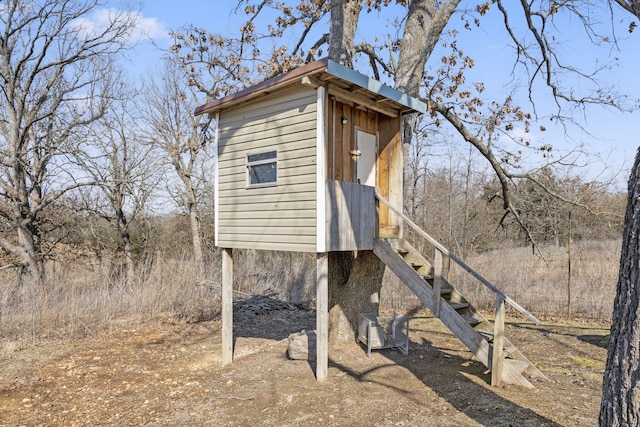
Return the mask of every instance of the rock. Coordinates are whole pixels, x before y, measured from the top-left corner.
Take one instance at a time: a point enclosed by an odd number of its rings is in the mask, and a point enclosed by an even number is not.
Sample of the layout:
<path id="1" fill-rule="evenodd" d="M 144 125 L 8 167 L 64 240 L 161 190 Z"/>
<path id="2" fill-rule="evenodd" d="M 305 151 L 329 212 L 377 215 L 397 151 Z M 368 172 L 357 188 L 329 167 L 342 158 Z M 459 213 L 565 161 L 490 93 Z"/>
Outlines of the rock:
<path id="1" fill-rule="evenodd" d="M 316 331 L 304 331 L 290 334 L 288 338 L 288 344 L 287 355 L 289 359 L 296 360 L 305 360 L 312 361 L 316 360 Z"/>

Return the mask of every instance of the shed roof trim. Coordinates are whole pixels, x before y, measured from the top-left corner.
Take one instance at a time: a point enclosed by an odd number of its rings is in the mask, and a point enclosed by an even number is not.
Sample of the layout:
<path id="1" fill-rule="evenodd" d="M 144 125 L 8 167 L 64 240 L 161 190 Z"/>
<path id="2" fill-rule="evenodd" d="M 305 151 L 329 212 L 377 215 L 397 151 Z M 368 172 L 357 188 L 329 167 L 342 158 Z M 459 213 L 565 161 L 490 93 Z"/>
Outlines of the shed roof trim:
<path id="1" fill-rule="evenodd" d="M 336 78 L 352 85 L 358 86 L 371 93 L 392 101 L 398 105 L 402 113 L 411 112 L 426 113 L 426 104 L 420 100 L 398 91 L 378 81 L 328 59 L 328 57 L 302 66 L 289 72 L 229 95 L 211 101 L 196 108 L 195 115 L 215 112 L 268 94 L 278 89 L 291 85 L 303 77 L 317 75 L 323 80 Z"/>

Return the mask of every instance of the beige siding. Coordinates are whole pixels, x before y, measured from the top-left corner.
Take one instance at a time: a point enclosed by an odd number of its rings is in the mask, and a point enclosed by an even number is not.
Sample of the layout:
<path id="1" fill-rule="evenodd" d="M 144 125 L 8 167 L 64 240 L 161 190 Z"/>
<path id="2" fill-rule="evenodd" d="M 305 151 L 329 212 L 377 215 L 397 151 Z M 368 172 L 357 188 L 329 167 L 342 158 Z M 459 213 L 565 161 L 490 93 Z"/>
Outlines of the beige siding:
<path id="1" fill-rule="evenodd" d="M 218 144 L 218 243 L 220 247 L 316 252 L 316 90 L 300 87 L 280 94 L 273 94 L 260 100 L 221 113 Z M 278 149 L 278 186 L 258 188 L 246 188 L 246 154 Z"/>

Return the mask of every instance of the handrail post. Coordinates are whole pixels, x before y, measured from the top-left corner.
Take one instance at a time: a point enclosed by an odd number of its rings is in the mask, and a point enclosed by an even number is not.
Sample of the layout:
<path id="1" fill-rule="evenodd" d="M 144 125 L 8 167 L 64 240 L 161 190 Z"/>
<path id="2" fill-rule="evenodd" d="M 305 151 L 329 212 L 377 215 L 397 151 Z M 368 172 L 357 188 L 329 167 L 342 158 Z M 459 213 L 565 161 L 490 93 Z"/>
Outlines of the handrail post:
<path id="1" fill-rule="evenodd" d="M 492 352 L 491 381 L 492 386 L 497 386 L 501 383 L 504 358 L 504 332 L 505 310 L 505 301 L 504 296 L 498 293 L 496 296 L 496 308 L 494 324 L 494 335 Z"/>
<path id="2" fill-rule="evenodd" d="M 443 269 L 442 252 L 436 247 L 435 252 L 433 270 L 433 312 L 436 317 L 440 317 L 440 309 L 441 293 L 443 277 L 442 278 Z"/>

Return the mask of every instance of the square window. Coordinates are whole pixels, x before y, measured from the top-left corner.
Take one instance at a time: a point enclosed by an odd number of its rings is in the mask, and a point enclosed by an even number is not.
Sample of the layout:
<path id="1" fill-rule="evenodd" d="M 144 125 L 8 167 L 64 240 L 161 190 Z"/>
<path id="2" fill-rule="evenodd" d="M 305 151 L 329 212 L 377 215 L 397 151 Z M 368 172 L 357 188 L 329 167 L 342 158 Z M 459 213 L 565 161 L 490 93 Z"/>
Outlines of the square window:
<path id="1" fill-rule="evenodd" d="M 247 154 L 247 160 L 246 164 L 247 168 L 247 188 L 273 186 L 277 185 L 277 150 L 264 152 Z"/>

